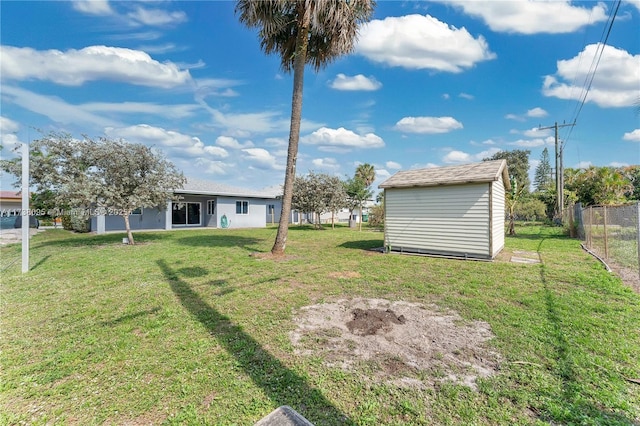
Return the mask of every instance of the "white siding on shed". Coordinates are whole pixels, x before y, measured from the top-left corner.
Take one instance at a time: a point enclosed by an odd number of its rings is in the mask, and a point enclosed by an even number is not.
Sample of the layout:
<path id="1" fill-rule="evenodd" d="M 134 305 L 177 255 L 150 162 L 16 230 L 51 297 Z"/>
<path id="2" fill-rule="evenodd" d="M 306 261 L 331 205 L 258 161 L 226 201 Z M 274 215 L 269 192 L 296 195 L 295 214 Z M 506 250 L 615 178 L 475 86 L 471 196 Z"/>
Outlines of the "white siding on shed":
<path id="1" fill-rule="evenodd" d="M 492 257 L 494 257 L 504 248 L 505 240 L 504 230 L 505 222 L 505 190 L 502 176 L 500 176 L 499 180 L 492 184 L 492 213 L 491 211 L 492 219 Z"/>
<path id="2" fill-rule="evenodd" d="M 385 245 L 389 250 L 437 254 L 467 255 L 488 258 L 493 257 L 490 246 L 490 226 L 489 208 L 491 183 L 474 183 L 476 184 L 453 185 L 429 187 L 393 188 L 385 189 Z"/>

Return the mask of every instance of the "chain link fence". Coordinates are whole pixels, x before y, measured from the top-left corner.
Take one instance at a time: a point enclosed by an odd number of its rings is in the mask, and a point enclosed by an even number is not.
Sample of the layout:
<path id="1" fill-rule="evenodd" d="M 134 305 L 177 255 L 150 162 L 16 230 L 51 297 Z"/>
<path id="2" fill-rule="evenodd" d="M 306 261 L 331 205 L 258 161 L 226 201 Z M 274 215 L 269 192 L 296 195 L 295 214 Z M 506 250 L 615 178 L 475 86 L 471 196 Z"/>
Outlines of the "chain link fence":
<path id="1" fill-rule="evenodd" d="M 582 240 L 585 247 L 607 262 L 615 265 L 617 269 L 622 269 L 628 272 L 633 271 L 636 277 L 640 280 L 640 256 L 638 248 L 640 244 L 640 203 L 618 206 L 590 206 L 583 209 L 579 203 L 575 206 L 573 211 L 574 229 L 577 234 L 576 236 Z"/>

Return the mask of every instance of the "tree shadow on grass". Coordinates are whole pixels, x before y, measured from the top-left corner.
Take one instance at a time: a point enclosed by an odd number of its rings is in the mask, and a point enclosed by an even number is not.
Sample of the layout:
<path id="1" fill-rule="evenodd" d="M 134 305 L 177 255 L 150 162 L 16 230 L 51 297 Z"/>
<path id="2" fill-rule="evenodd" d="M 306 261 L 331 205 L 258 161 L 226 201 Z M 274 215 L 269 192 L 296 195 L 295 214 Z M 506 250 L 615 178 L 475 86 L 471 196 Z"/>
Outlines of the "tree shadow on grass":
<path id="1" fill-rule="evenodd" d="M 608 424 L 631 425 L 638 424 L 633 420 L 628 418 L 622 414 L 604 410 L 586 401 L 583 395 L 583 386 L 587 388 L 591 384 L 581 379 L 576 367 L 572 352 L 576 347 L 567 339 L 558 305 L 557 299 L 547 278 L 546 266 L 543 261 L 540 265 L 540 276 L 543 287 L 547 319 L 551 327 L 550 335 L 555 352 L 556 366 L 553 372 L 562 381 L 562 393 L 553 397 L 562 410 L 553 410 L 554 414 L 547 413 L 544 417 L 550 417 L 563 424 Z M 543 237 L 539 243 L 537 252 L 542 260 L 540 251 L 543 243 L 547 238 Z"/>
<path id="2" fill-rule="evenodd" d="M 379 248 L 383 248 L 384 244 L 384 239 L 374 239 L 370 240 L 366 240 L 348 241 L 343 243 L 338 246 L 351 249 L 370 250 Z"/>
<path id="3" fill-rule="evenodd" d="M 316 424 L 351 424 L 347 416 L 338 409 L 318 390 L 309 385 L 304 378 L 288 368 L 266 350 L 252 337 L 201 298 L 180 276 L 180 270 L 173 270 L 163 259 L 156 261 L 166 280 L 184 308 L 190 313 L 192 317 L 201 323 L 226 351 L 234 357 L 240 367 L 264 393 L 272 402 L 274 406 L 289 405 Z"/>
<path id="4" fill-rule="evenodd" d="M 206 234 L 189 236 L 185 237 L 177 238 L 176 242 L 183 245 L 193 247 L 238 247 L 246 249 L 250 251 L 257 251 L 256 247 L 258 247 L 262 241 L 261 239 L 227 234 L 214 234 L 208 233 Z"/>
<path id="5" fill-rule="evenodd" d="M 70 234 L 70 238 L 46 240 L 35 242 L 31 245 L 34 248 L 44 247 L 53 245 L 63 247 L 79 247 L 90 246 L 92 247 L 108 245 L 117 245 L 126 246 L 122 242 L 123 238 L 127 237 L 126 231 L 121 232 L 97 235 L 93 234 Z M 162 239 L 164 237 L 161 232 L 154 233 L 152 232 L 141 232 L 137 233 L 133 232 L 135 242 L 140 245 Z"/>

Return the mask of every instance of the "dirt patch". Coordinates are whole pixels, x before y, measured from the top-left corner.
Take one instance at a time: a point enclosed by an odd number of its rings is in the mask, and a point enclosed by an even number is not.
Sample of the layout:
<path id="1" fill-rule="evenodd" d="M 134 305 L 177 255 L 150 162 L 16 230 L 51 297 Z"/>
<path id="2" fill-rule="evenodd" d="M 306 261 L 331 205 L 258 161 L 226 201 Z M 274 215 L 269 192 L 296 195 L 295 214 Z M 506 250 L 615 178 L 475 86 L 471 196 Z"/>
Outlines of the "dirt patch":
<path id="1" fill-rule="evenodd" d="M 434 305 L 375 299 L 357 298 L 303 307 L 297 314 L 295 320 L 298 326 L 289 336 L 297 354 L 303 356 L 321 356 L 326 365 L 365 375 L 376 382 L 393 383 L 405 387 L 423 387 L 449 381 L 476 389 L 477 378 L 490 376 L 498 370 L 500 355 L 488 348 L 487 341 L 494 337 L 488 323 L 479 321 L 466 322 L 455 312 L 441 309 Z"/>

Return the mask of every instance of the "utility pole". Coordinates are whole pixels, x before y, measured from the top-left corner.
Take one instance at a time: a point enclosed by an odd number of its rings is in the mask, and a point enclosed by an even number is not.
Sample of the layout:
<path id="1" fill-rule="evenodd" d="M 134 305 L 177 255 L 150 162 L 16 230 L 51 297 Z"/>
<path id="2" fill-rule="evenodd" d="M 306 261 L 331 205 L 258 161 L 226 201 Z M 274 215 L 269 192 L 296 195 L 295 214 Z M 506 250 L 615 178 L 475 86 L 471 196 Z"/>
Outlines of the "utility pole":
<path id="1" fill-rule="evenodd" d="M 559 141 L 558 132 L 559 128 L 573 126 L 575 126 L 575 123 L 559 125 L 556 121 L 553 126 L 543 127 L 539 127 L 539 130 L 554 129 L 555 135 L 555 169 L 556 199 L 556 216 L 561 222 L 563 215 L 564 198 L 563 190 L 564 186 L 563 163 L 563 148 Z"/>

